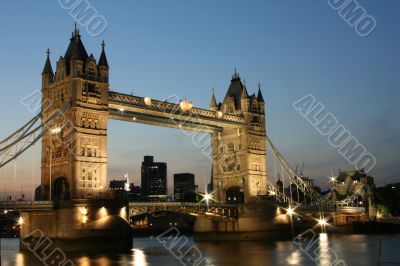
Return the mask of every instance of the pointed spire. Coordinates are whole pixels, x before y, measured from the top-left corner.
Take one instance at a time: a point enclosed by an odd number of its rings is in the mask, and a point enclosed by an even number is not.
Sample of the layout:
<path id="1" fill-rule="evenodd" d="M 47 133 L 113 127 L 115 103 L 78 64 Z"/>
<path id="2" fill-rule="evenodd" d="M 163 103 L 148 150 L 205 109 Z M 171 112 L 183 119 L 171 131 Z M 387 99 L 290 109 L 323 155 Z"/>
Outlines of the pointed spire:
<path id="1" fill-rule="evenodd" d="M 212 91 L 212 97 L 210 105 L 210 108 L 216 108 L 217 106 L 216 98 L 215 97 L 215 91 L 213 86 Z"/>
<path id="2" fill-rule="evenodd" d="M 261 85 L 262 84 L 258 83 L 258 92 L 257 101 L 260 102 L 264 103 L 264 101 L 261 91 Z"/>
<path id="3" fill-rule="evenodd" d="M 102 46 L 102 50 L 99 60 L 98 67 L 103 66 L 108 68 L 109 67 L 105 52 L 105 44 L 104 39 L 101 45 Z"/>
<path id="4" fill-rule="evenodd" d="M 234 69 L 234 74 L 232 76 L 232 81 L 240 80 L 240 76 L 238 72 L 237 71 L 236 66 Z"/>
<path id="5" fill-rule="evenodd" d="M 75 21 L 74 31 L 72 36 L 75 37 L 80 37 L 79 29 L 77 28 L 77 24 Z"/>
<path id="6" fill-rule="evenodd" d="M 243 88 L 241 94 L 241 99 L 247 99 L 248 97 L 246 82 L 246 80 L 244 80 L 243 83 Z"/>
<path id="7" fill-rule="evenodd" d="M 44 68 L 42 74 L 42 75 L 45 74 L 52 74 L 53 76 L 53 72 L 50 60 L 50 49 L 47 49 L 47 57 Z"/>

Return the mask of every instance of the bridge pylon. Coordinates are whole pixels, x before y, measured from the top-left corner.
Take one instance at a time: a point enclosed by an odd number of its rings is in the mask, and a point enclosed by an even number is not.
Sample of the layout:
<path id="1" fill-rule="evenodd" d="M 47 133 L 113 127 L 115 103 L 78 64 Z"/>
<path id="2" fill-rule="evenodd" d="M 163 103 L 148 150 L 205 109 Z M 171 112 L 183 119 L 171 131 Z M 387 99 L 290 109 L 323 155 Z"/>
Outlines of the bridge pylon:
<path id="1" fill-rule="evenodd" d="M 64 115 L 62 120 L 58 122 L 55 126 L 43 135 L 42 140 L 41 185 L 41 199 L 66 199 L 97 198 L 101 196 L 102 190 L 106 188 L 107 166 L 107 127 L 109 114 L 108 109 L 108 72 L 109 68 L 104 49 L 104 43 L 98 64 L 92 54 L 88 55 L 82 41 L 78 30 L 74 30 L 68 48 L 64 56 L 59 58 L 54 74 L 50 61 L 50 53 L 48 52 L 47 59 L 42 74 L 42 121 L 46 121 L 47 117 L 56 111 L 67 101 L 71 101 L 71 107 Z"/>
<path id="2" fill-rule="evenodd" d="M 235 70 L 228 90 L 222 103 L 217 104 L 213 94 L 210 109 L 217 112 L 217 116 L 222 116 L 226 113 L 243 117 L 246 125 L 235 128 L 224 128 L 222 132 L 217 132 L 211 133 L 212 145 L 213 174 L 214 194 L 216 201 L 223 203 L 244 203 L 250 201 L 258 196 L 267 194 L 267 166 L 266 143 L 265 103 L 259 85 L 258 95 L 249 95 L 247 91 L 246 84 Z"/>

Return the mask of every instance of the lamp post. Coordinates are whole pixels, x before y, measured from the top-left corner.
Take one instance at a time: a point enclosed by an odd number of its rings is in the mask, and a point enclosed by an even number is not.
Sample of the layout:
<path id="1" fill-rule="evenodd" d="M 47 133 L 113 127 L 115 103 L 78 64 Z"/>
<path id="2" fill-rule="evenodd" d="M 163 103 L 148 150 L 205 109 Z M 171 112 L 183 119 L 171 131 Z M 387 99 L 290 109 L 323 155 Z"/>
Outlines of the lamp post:
<path id="1" fill-rule="evenodd" d="M 52 143 L 50 146 L 50 151 L 49 156 L 50 154 L 49 163 L 49 199 L 51 202 L 52 198 Z"/>
<path id="2" fill-rule="evenodd" d="M 50 151 L 49 156 L 50 154 L 49 167 L 49 182 L 50 180 L 49 187 L 49 199 L 51 202 L 52 198 L 52 151 L 53 145 L 52 136 L 51 136 L 50 141 Z M 51 130 L 51 135 L 53 135 L 59 134 L 61 132 L 61 128 L 57 127 Z"/>

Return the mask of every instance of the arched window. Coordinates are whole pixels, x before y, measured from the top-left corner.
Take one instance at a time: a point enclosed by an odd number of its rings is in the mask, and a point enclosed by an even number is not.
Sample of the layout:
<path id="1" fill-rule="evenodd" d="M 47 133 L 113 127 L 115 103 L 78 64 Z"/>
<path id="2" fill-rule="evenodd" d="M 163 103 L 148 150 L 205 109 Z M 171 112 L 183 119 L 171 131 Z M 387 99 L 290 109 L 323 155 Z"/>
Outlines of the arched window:
<path id="1" fill-rule="evenodd" d="M 87 148 L 86 152 L 88 157 L 92 157 L 92 149 L 91 148 Z"/>

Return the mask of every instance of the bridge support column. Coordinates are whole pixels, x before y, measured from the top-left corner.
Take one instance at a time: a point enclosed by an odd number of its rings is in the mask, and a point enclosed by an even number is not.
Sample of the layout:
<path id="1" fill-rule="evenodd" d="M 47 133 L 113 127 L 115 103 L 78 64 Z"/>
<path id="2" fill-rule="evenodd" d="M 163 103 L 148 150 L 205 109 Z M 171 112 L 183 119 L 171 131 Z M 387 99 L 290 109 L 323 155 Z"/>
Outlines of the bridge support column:
<path id="1" fill-rule="evenodd" d="M 274 202 L 266 200 L 257 200 L 257 201 L 245 204 L 238 209 L 238 219 L 230 218 L 197 216 L 194 226 L 195 238 L 198 240 L 260 240 L 283 239 L 289 239 L 293 237 L 293 233 L 289 216 L 285 213 L 280 211 L 281 207 L 277 206 Z M 300 233 L 315 225 L 308 222 L 293 220 L 295 232 Z"/>
<path id="2" fill-rule="evenodd" d="M 22 212 L 22 216 L 24 220 L 22 227 L 20 236 L 21 240 L 21 249 L 29 249 L 33 245 L 37 245 L 36 241 L 51 241 L 55 246 L 52 248 L 60 248 L 64 251 L 101 250 L 130 250 L 132 247 L 132 236 L 131 227 L 127 220 L 126 208 L 124 204 L 115 201 L 97 200 L 74 200 L 70 201 L 60 202 L 58 208 L 46 211 L 30 211 Z"/>

